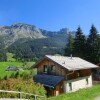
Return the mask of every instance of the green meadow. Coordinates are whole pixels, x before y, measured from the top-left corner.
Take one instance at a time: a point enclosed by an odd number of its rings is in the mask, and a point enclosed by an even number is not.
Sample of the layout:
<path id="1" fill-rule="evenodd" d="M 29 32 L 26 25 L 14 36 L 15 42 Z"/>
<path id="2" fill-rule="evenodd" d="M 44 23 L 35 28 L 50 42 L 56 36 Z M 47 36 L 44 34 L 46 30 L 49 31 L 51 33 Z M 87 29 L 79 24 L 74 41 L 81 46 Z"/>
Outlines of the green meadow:
<path id="1" fill-rule="evenodd" d="M 25 62 L 27 63 L 19 62 L 0 62 L 0 77 L 2 78 L 7 75 L 9 77 L 12 73 L 16 73 L 16 71 L 6 71 L 6 70 L 9 66 L 20 67 L 26 69 L 18 72 L 22 73 L 30 73 L 31 70 L 27 69 L 35 63 L 33 62 Z"/>
<path id="2" fill-rule="evenodd" d="M 48 100 L 96 100 L 94 99 L 98 96 L 100 96 L 100 85 L 95 85 L 97 86 L 94 86 L 90 88 L 84 89 L 71 93 L 64 94 L 57 96 L 48 98 Z"/>
<path id="3" fill-rule="evenodd" d="M 7 57 L 7 61 L 17 61 L 13 58 L 14 54 L 12 53 L 6 53 Z"/>
<path id="4" fill-rule="evenodd" d="M 11 53 L 7 53 L 7 62 L 0 62 L 0 78 L 2 78 L 6 76 L 6 74 L 8 78 L 12 73 L 16 73 L 16 71 L 6 71 L 6 69 L 10 66 L 19 67 L 25 69 L 21 71 L 19 71 L 20 75 L 22 73 L 30 73 L 31 70 L 28 69 L 36 62 L 18 62 L 12 57 L 15 56 Z"/>

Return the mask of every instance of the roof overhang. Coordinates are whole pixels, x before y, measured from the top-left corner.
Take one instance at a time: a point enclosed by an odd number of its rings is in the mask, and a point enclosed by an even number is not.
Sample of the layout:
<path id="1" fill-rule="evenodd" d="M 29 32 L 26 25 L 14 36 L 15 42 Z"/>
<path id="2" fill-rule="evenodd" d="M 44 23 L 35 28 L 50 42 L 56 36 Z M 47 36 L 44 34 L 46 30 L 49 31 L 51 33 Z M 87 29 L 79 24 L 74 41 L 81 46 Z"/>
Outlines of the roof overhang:
<path id="1" fill-rule="evenodd" d="M 52 88 L 56 88 L 54 87 L 56 86 L 65 79 L 63 78 L 65 77 L 60 76 L 56 76 L 43 74 L 37 74 L 39 75 L 35 75 L 33 78 L 34 82 L 39 83 L 46 87 Z"/>

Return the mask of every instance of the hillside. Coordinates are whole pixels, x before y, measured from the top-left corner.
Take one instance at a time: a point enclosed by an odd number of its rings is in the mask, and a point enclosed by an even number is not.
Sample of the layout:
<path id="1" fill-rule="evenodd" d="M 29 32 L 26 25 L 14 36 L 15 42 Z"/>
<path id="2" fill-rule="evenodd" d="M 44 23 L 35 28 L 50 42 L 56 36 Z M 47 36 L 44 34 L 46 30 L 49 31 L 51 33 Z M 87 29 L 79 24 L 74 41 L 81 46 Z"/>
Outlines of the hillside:
<path id="1" fill-rule="evenodd" d="M 58 36 L 48 38 L 44 38 L 32 40 L 28 39 L 26 42 L 25 39 L 21 39 L 17 41 L 8 47 L 8 51 L 13 53 L 16 54 L 17 58 L 20 57 L 22 58 L 20 59 L 22 59 L 26 58 L 28 61 L 29 57 L 32 61 L 33 57 L 33 56 L 37 58 L 39 58 L 45 55 L 46 54 L 53 54 L 51 55 L 58 54 L 63 54 L 63 48 L 65 47 L 67 39 L 66 40 L 67 35 L 63 35 L 63 36 L 60 35 Z M 16 53 L 17 51 L 17 55 Z"/>
<path id="2" fill-rule="evenodd" d="M 1 40 L 0 41 L 1 49 L 6 49 L 7 53 L 8 51 L 15 54 L 15 58 L 18 60 L 20 60 L 24 59 L 24 58 L 28 60 L 28 59 L 33 60 L 35 56 L 35 58 L 40 58 L 40 57 L 45 55 L 46 54 L 63 54 L 63 50 L 67 42 L 67 38 L 69 33 L 73 34 L 74 36 L 74 32 L 69 31 L 69 29 L 65 28 L 63 28 L 58 31 L 49 31 L 42 29 L 35 27 L 37 26 L 25 24 L 19 23 L 15 23 L 17 24 L 14 24 L 10 26 L 4 26 L 0 27 L 0 36 Z"/>
<path id="3" fill-rule="evenodd" d="M 99 95 L 100 97 L 100 85 L 97 85 L 93 86 L 91 88 L 83 89 L 80 90 L 72 93 L 62 94 L 58 96 L 48 98 L 47 100 L 98 100 L 100 99 L 96 99 Z"/>

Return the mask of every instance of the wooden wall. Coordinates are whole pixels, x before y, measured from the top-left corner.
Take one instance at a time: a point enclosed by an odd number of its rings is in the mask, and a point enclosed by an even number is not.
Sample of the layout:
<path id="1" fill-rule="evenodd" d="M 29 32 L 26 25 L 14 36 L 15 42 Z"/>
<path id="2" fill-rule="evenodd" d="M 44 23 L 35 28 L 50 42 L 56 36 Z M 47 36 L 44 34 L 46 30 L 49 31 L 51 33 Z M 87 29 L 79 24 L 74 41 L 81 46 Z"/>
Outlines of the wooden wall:
<path id="1" fill-rule="evenodd" d="M 63 81 L 61 82 L 60 83 L 56 85 L 54 89 L 46 88 L 45 88 L 47 92 L 47 96 L 58 96 L 60 94 L 64 93 L 63 88 Z"/>
<path id="2" fill-rule="evenodd" d="M 66 75 L 66 79 L 68 80 L 77 78 L 77 71 L 69 71 Z"/>
<path id="3" fill-rule="evenodd" d="M 81 77 L 90 76 L 91 74 L 91 69 L 82 69 L 84 70 L 72 71 L 68 72 L 66 75 L 66 79 L 71 80 L 71 79 L 75 79 Z"/>
<path id="4" fill-rule="evenodd" d="M 55 93 L 52 95 L 56 96 L 64 92 L 63 89 L 63 82 L 60 82 L 55 88 L 53 93 Z"/>
<path id="5" fill-rule="evenodd" d="M 58 65 L 54 63 L 53 62 L 46 59 L 45 59 L 41 62 L 40 63 L 37 67 L 37 73 L 40 74 L 44 74 L 44 65 L 48 65 L 46 66 L 51 67 L 53 64 L 55 67 L 55 69 L 52 74 L 55 75 L 61 76 L 65 76 L 66 72 L 66 70 Z"/>
<path id="6" fill-rule="evenodd" d="M 83 77 L 91 75 L 91 69 L 82 69 L 84 70 L 80 70 L 80 77 Z"/>

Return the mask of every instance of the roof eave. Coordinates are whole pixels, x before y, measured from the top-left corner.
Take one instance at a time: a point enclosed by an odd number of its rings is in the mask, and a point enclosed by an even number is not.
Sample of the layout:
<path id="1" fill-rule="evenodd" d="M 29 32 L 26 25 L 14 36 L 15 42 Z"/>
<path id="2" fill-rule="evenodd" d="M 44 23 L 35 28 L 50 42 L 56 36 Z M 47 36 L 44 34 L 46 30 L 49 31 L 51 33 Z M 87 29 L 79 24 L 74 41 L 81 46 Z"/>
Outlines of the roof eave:
<path id="1" fill-rule="evenodd" d="M 38 64 L 47 57 L 44 57 L 42 58 L 35 64 L 30 67 L 32 68 L 37 68 Z"/>
<path id="2" fill-rule="evenodd" d="M 98 67 L 97 65 L 97 67 L 93 67 L 89 68 L 90 67 L 86 68 L 79 68 L 73 69 L 69 69 L 67 70 L 71 71 L 75 70 L 73 71 L 77 70 L 88 69 L 94 69 Z"/>

